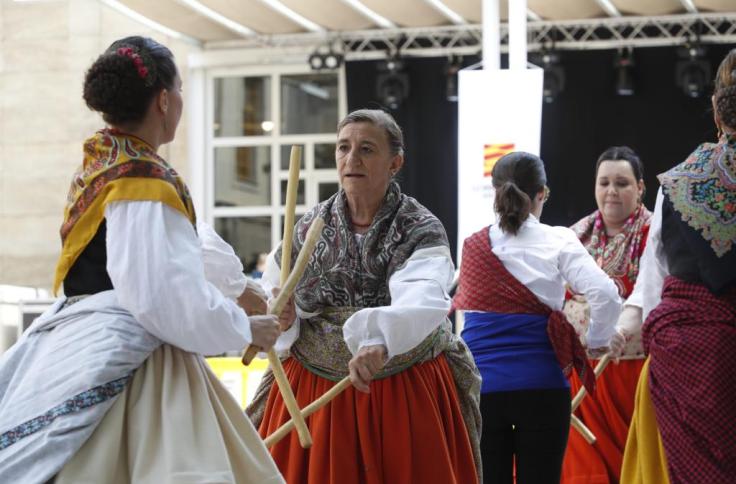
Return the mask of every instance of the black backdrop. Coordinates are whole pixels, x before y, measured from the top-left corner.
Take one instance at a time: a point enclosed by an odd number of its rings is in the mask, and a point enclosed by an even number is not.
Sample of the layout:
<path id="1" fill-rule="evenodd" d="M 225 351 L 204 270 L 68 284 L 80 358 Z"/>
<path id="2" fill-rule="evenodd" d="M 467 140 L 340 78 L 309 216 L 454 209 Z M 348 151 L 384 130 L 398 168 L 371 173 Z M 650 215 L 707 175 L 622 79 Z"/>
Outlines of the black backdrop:
<path id="1" fill-rule="evenodd" d="M 684 159 L 700 142 L 714 140 L 716 135 L 710 107 L 710 96 L 694 99 L 686 97 L 675 83 L 676 48 L 637 48 L 634 53 L 636 94 L 628 97 L 616 96 L 614 89 L 614 51 L 565 51 L 560 54 L 566 77 L 565 89 L 554 102 L 543 106 L 541 155 L 545 163 L 552 194 L 541 219 L 551 225 L 569 225 L 595 209 L 594 189 L 594 168 L 597 157 L 607 146 L 627 144 L 639 153 L 645 165 L 646 205 L 652 210 L 657 187 L 656 175 Z M 402 189 L 436 214 L 445 225 L 454 255 L 457 235 L 457 104 L 446 100 L 445 58 L 412 58 L 404 62 L 410 81 L 409 97 L 393 114 L 405 133 L 406 160 L 401 177 Z M 348 110 L 382 107 L 376 97 L 377 61 L 355 61 L 346 65 Z M 714 45 L 707 47 L 713 73 L 732 45 Z M 479 60 L 466 58 L 465 65 Z M 504 113 L 488 113 L 499 117 Z"/>

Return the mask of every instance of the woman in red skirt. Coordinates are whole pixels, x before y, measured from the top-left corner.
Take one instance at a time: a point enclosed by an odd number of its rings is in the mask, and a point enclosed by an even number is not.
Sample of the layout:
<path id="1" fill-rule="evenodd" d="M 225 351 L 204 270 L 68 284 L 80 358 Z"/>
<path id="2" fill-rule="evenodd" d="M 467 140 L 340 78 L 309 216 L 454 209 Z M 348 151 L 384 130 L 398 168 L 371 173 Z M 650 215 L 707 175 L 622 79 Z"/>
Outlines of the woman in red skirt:
<path id="1" fill-rule="evenodd" d="M 445 230 L 437 218 L 414 199 L 403 194 L 393 178 L 404 163 L 402 132 L 390 115 L 373 109 L 351 112 L 339 125 L 335 156 L 342 190 L 310 211 L 297 223 L 291 257 L 294 261 L 312 221 L 319 216 L 326 223 L 314 253 L 295 293 L 296 319 L 277 343 L 277 349 L 290 349 L 284 367 L 300 407 L 310 404 L 348 374 L 354 385 L 334 399 L 330 405 L 306 419 L 314 442 L 309 450 L 302 449 L 294 432 L 270 450 L 288 483 L 470 483 L 479 481 L 479 399 L 480 377 L 465 344 L 453 334 L 447 315 L 451 302 L 448 293 L 454 271 Z M 265 438 L 290 418 L 271 374 L 267 373 L 248 412 Z M 282 255 L 280 248 L 269 259 L 263 281 L 276 287 Z"/>

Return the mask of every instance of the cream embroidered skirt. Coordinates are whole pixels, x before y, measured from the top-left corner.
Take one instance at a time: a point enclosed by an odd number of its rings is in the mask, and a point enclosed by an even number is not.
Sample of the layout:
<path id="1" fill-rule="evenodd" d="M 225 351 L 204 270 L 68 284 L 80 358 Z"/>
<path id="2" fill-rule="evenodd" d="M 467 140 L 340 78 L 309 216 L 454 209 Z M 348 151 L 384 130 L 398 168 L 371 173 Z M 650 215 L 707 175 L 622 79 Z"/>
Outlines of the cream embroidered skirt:
<path id="1" fill-rule="evenodd" d="M 283 479 L 256 431 L 237 403 L 209 369 L 201 357 L 163 344 L 144 363 L 88 440 L 56 477 L 55 484 L 110 483 L 154 483 L 158 484 L 199 483 L 215 484 L 224 483 L 282 483 Z"/>

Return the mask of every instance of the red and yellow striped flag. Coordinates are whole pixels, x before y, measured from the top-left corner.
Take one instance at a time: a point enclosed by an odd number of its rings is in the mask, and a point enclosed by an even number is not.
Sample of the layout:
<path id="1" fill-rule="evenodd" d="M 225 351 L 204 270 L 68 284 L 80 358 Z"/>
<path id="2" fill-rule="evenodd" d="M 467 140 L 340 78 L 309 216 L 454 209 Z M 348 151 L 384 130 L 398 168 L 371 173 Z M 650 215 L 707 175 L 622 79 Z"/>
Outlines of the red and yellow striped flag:
<path id="1" fill-rule="evenodd" d="M 512 143 L 503 143 L 501 144 L 488 144 L 484 145 L 484 154 L 483 177 L 489 177 L 492 175 L 492 171 L 495 164 L 501 157 L 513 151 L 516 145 Z"/>

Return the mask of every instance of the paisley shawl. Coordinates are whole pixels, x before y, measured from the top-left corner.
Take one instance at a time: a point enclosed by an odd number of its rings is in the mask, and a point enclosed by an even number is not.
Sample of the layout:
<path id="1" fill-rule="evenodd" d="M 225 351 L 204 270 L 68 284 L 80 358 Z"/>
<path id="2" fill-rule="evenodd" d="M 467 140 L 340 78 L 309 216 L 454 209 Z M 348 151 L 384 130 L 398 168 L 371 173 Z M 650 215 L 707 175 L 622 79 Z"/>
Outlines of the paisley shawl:
<path id="1" fill-rule="evenodd" d="M 683 162 L 658 177 L 664 193 L 684 222 L 694 229 L 700 232 L 703 238 L 708 241 L 716 256 L 721 257 L 730 251 L 736 237 L 736 134 L 724 134 L 717 143 L 703 143 Z"/>

